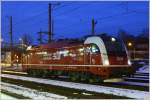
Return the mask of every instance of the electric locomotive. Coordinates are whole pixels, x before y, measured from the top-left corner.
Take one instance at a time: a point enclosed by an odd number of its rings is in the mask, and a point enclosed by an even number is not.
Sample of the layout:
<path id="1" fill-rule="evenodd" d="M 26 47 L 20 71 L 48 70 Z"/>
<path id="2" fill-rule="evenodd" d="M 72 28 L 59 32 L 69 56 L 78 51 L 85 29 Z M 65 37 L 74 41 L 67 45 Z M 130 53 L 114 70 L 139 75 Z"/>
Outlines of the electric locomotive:
<path id="1" fill-rule="evenodd" d="M 76 42 L 67 40 L 54 42 L 47 44 L 40 45 L 36 47 L 28 47 L 27 50 L 27 54 L 24 55 L 23 64 L 23 69 L 28 72 L 29 75 L 42 76 L 42 77 L 53 76 L 66 76 L 70 78 L 72 80 L 77 80 L 84 81 L 97 82 L 102 81 L 106 79 L 122 77 L 122 75 L 132 75 L 130 74 L 134 73 L 134 69 L 131 66 L 130 57 L 129 59 L 127 51 L 124 45 L 117 39 L 113 37 L 107 36 L 92 36 L 88 37 L 83 41 Z"/>

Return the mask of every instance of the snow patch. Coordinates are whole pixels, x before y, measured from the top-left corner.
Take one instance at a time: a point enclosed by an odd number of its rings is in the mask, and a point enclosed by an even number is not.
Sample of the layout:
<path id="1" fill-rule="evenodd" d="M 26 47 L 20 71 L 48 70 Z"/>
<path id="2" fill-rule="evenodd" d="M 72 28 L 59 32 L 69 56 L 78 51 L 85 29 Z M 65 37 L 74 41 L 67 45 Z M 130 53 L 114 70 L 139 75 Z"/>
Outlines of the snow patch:
<path id="1" fill-rule="evenodd" d="M 1 93 L 1 100 L 16 100 L 18 99 L 11 96 Z"/>
<path id="2" fill-rule="evenodd" d="M 128 77 L 124 77 L 124 79 L 128 79 L 135 80 L 148 81 L 150 80 L 148 79 L 138 78 L 130 77 L 132 78 Z"/>
<path id="3" fill-rule="evenodd" d="M 54 94 L 46 92 L 40 92 L 34 89 L 27 88 L 15 85 L 7 83 L 1 82 L 1 88 L 4 90 L 8 91 L 12 93 L 14 93 L 25 96 L 25 97 L 29 97 L 29 98 L 41 100 L 54 99 L 67 99 L 67 97 Z"/>
<path id="4" fill-rule="evenodd" d="M 84 90 L 93 92 L 102 93 L 115 95 L 119 96 L 123 96 L 131 98 L 144 99 L 145 97 L 145 99 L 149 98 L 149 92 L 136 90 L 126 89 L 118 88 L 103 86 L 95 85 L 85 84 L 79 83 L 69 82 L 59 81 L 47 79 L 37 78 L 26 77 L 13 75 L 3 74 L 1 74 L 1 77 L 5 77 L 15 79 L 27 81 L 35 82 L 39 83 L 52 85 L 65 87 L 67 88 L 71 88 Z"/>
<path id="5" fill-rule="evenodd" d="M 148 87 L 149 85 L 149 83 L 145 83 L 135 82 L 125 81 L 126 82 L 121 82 L 117 83 L 120 84 L 133 85 L 140 86 L 144 86 Z"/>
<path id="6" fill-rule="evenodd" d="M 137 72 L 142 73 L 149 73 L 149 65 L 144 65 L 143 67 L 139 68 Z"/>

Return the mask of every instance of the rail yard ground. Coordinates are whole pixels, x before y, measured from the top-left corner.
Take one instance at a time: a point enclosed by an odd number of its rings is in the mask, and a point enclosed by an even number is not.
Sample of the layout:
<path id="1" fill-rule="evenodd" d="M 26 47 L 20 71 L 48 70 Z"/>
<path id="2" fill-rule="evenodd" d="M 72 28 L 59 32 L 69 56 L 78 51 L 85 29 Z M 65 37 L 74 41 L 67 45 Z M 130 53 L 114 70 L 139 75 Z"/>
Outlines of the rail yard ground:
<path id="1" fill-rule="evenodd" d="M 137 71 L 133 77 L 124 77 L 125 81 L 124 83 L 101 83 L 91 84 L 75 82 L 70 82 L 67 80 L 57 79 L 45 79 L 30 77 L 26 74 L 28 73 L 23 72 L 3 70 L 2 73 L 1 77 L 2 83 L 1 82 L 2 87 L 2 91 L 9 92 L 7 93 L 17 94 L 13 92 L 16 91 L 23 91 L 21 92 L 17 92 L 19 96 L 21 95 L 23 99 L 25 97 L 32 98 L 32 99 L 38 96 L 46 99 L 47 98 L 64 98 L 75 99 L 73 98 L 80 99 L 78 98 L 85 99 L 118 99 L 137 98 L 145 98 L 148 96 L 149 92 L 149 73 L 144 73 L 142 69 L 142 71 Z M 71 84 L 67 87 L 65 87 L 66 84 Z M 26 92 L 27 90 L 30 91 L 30 94 Z M 65 81 L 67 83 L 62 83 Z M 17 90 L 13 90 L 16 89 L 17 87 Z M 147 68 L 142 68 L 145 69 Z M 25 95 L 22 94 L 27 94 Z M 46 82 L 47 80 L 47 84 Z M 32 95 L 31 93 L 32 91 Z"/>

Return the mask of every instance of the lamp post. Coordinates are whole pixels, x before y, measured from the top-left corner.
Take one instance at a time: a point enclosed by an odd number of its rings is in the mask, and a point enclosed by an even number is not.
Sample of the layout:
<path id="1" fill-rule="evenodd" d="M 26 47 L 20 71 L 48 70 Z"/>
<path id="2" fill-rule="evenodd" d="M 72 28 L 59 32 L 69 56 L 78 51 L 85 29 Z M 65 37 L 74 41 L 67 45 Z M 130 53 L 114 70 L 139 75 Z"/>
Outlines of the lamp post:
<path id="1" fill-rule="evenodd" d="M 21 38 L 18 39 L 21 41 L 21 64 L 23 67 L 23 39 Z"/>
<path id="2" fill-rule="evenodd" d="M 131 47 L 133 48 L 133 59 L 135 59 L 135 47 L 134 47 L 132 42 L 128 42 L 127 46 L 128 44 L 128 47 L 132 48 Z"/>

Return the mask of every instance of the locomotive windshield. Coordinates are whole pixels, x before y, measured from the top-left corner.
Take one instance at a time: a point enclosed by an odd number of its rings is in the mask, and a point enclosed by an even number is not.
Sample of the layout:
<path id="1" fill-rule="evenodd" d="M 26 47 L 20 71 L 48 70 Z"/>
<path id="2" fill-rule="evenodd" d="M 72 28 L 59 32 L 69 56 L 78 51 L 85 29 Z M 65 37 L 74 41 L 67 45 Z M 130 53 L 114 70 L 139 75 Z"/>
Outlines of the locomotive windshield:
<path id="1" fill-rule="evenodd" d="M 97 45 L 95 44 L 91 44 L 91 52 L 94 53 L 100 53 L 100 51 Z"/>

